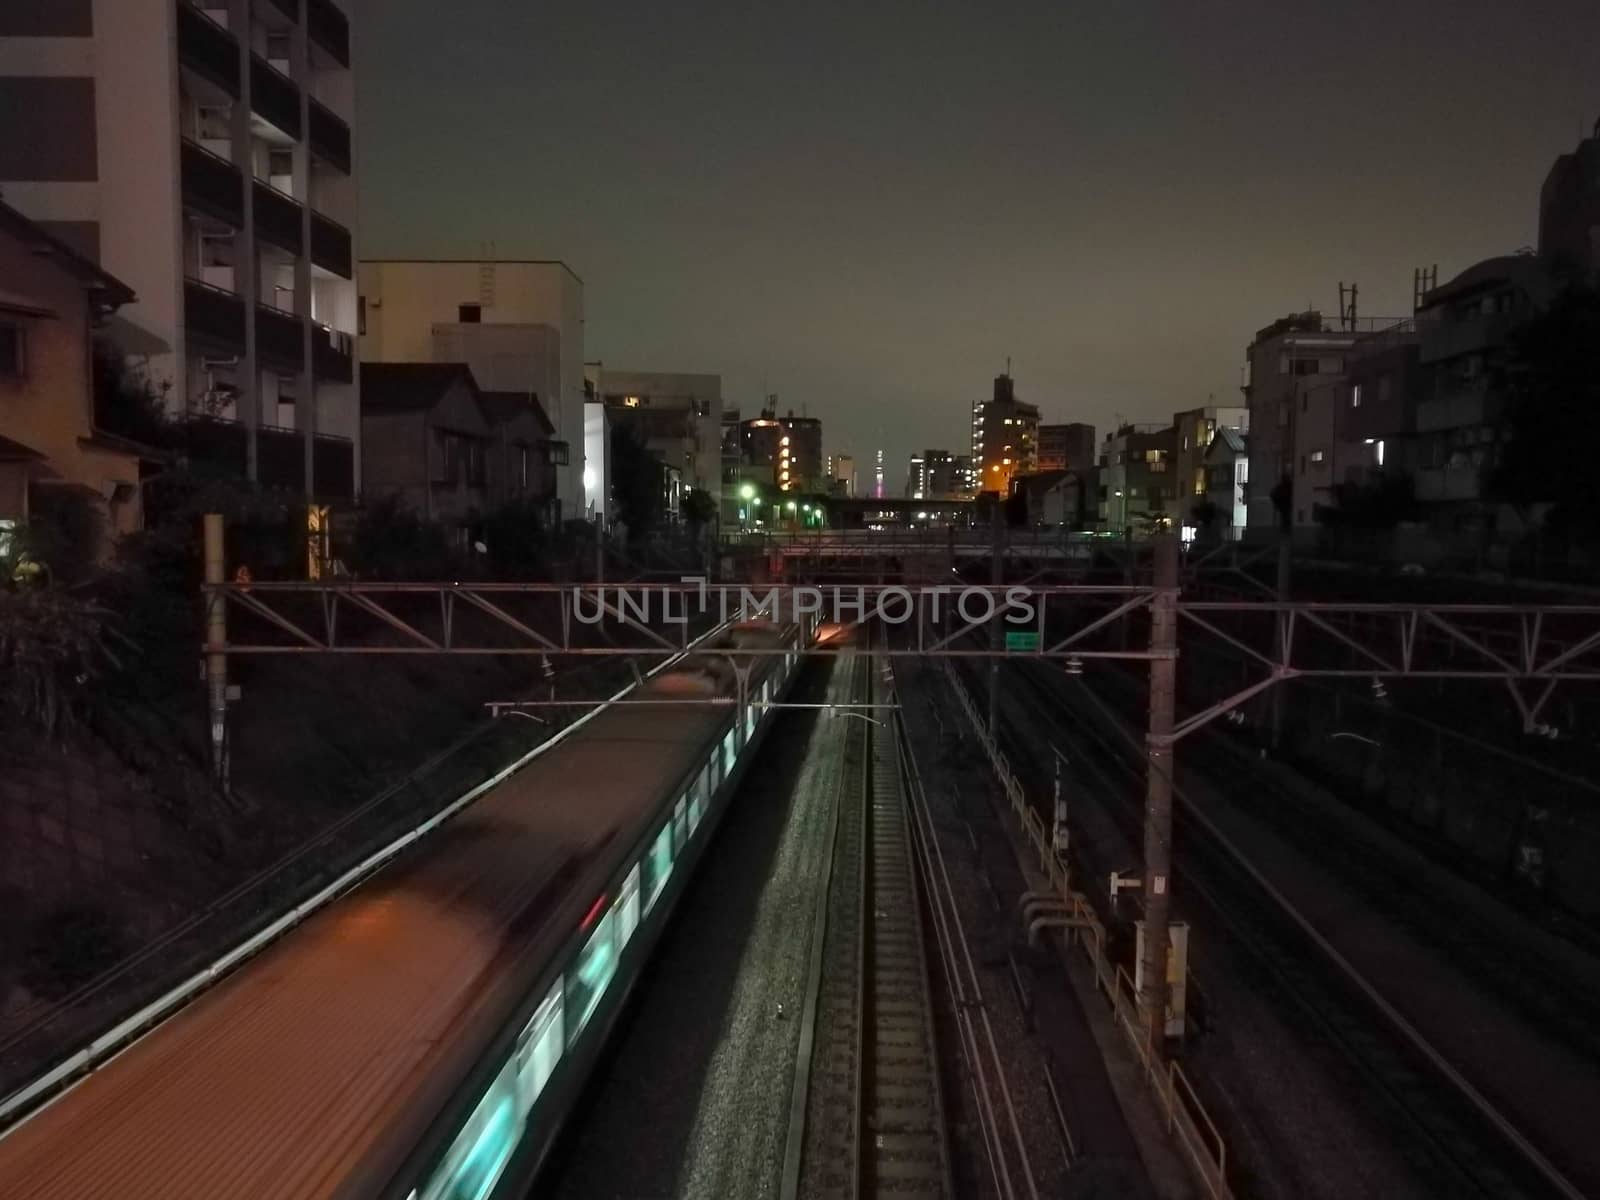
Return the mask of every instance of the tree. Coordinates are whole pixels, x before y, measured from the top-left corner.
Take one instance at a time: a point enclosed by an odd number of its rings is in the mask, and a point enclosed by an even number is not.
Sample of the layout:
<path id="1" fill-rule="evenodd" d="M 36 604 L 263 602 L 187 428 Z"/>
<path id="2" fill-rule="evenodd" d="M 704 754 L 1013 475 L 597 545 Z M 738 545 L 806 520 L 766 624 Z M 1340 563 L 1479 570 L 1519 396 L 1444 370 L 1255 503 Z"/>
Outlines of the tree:
<path id="1" fill-rule="evenodd" d="M 1524 510 L 1533 504 L 1551 503 L 1546 525 L 1576 530 L 1591 522 L 1595 501 L 1593 449 L 1600 437 L 1600 290 L 1590 287 L 1566 289 L 1546 310 L 1511 335 L 1505 356 L 1492 381 L 1506 404 L 1506 441 L 1498 464 L 1488 478 L 1490 494 Z"/>
<path id="2" fill-rule="evenodd" d="M 179 438 L 179 429 L 167 414 L 164 397 L 170 383 L 158 390 L 149 379 L 130 370 L 123 355 L 114 345 L 103 339 L 97 339 L 93 347 L 92 384 L 95 424 L 97 428 L 151 447 L 164 448 L 175 446 Z"/>
<path id="3" fill-rule="evenodd" d="M 1206 498 L 1198 501 L 1191 507 L 1190 514 L 1197 531 L 1199 539 L 1209 541 L 1222 514 L 1220 507 L 1212 500 Z"/>
<path id="4" fill-rule="evenodd" d="M 706 490 L 698 487 L 686 490 L 681 502 L 681 510 L 684 521 L 693 529 L 710 524 L 717 516 L 717 500 Z"/>
<path id="5" fill-rule="evenodd" d="M 630 537 L 645 533 L 657 525 L 662 514 L 663 465 L 649 450 L 642 433 L 632 422 L 623 421 L 613 426 L 611 434 L 611 474 L 613 496 L 618 517 L 628 530 Z"/>
<path id="6" fill-rule="evenodd" d="M 1416 519 L 1421 513 L 1415 497 L 1414 483 L 1410 476 L 1386 471 L 1368 483 L 1343 482 L 1333 489 L 1333 504 L 1316 506 L 1316 519 L 1326 526 L 1378 532 L 1392 529 L 1401 522 Z"/>

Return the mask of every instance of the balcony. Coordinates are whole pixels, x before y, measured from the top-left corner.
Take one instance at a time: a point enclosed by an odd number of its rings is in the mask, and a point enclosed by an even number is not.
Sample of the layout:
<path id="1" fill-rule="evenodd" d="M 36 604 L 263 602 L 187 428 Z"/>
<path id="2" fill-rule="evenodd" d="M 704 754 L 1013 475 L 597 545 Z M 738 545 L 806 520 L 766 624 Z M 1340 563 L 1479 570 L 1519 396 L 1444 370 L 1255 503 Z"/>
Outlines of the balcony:
<path id="1" fill-rule="evenodd" d="M 186 453 L 192 460 L 241 479 L 247 477 L 249 430 L 243 422 L 194 414 L 185 418 L 183 434 Z M 305 489 L 305 432 L 273 426 L 260 426 L 257 431 L 257 482 L 263 487 L 303 493 Z M 354 493 L 354 448 L 350 440 L 332 435 L 313 434 L 312 456 L 316 499 L 327 501 L 352 500 Z"/>
<path id="2" fill-rule="evenodd" d="M 177 24 L 179 59 L 181 65 L 192 70 L 235 98 L 240 97 L 240 55 L 239 44 L 232 34 L 217 24 L 185 0 L 175 0 L 177 7 Z"/>
<path id="3" fill-rule="evenodd" d="M 186 279 L 184 325 L 188 335 L 227 354 L 243 352 L 245 341 L 245 317 L 243 300 L 238 295 L 195 279 Z"/>
<path id="4" fill-rule="evenodd" d="M 317 380 L 348 384 L 353 382 L 354 338 L 350 335 L 319 324 L 313 328 L 313 365 Z"/>
<path id="5" fill-rule="evenodd" d="M 236 229 L 243 226 L 243 184 L 241 172 L 231 163 L 186 138 L 181 143 L 181 173 L 183 201 L 185 205 Z"/>
<path id="6" fill-rule="evenodd" d="M 348 68 L 350 64 L 349 24 L 346 15 L 330 0 L 306 0 L 306 14 L 308 35 L 312 42 L 326 52 L 341 66 Z"/>
<path id="7" fill-rule="evenodd" d="M 1501 346 L 1523 318 L 1516 313 L 1496 313 L 1452 320 L 1447 317 L 1424 322 L 1419 327 L 1420 361 L 1425 364 L 1452 358 L 1467 353 L 1480 352 Z"/>
<path id="8" fill-rule="evenodd" d="M 291 22 L 298 22 L 299 18 L 298 7 L 298 0 L 271 0 L 272 6 Z"/>
<path id="9" fill-rule="evenodd" d="M 352 171 L 352 148 L 350 128 L 347 123 L 313 98 L 309 103 L 309 141 L 312 152 L 321 160 L 347 175 Z"/>
<path id="10" fill-rule="evenodd" d="M 253 54 L 251 58 L 251 106 L 254 113 L 269 122 L 289 137 L 298 141 L 302 134 L 300 92 L 294 81 L 276 69 L 265 60 Z"/>
<path id="11" fill-rule="evenodd" d="M 303 253 L 302 227 L 302 208 L 298 201 L 256 179 L 254 186 L 255 230 L 257 237 L 298 257 Z"/>
<path id="12" fill-rule="evenodd" d="M 349 229 L 313 210 L 311 217 L 311 257 L 314 264 L 346 279 L 353 279 L 353 262 L 352 239 Z"/>
<path id="13" fill-rule="evenodd" d="M 281 370 L 296 371 L 303 366 L 303 319 L 297 314 L 265 304 L 258 304 L 256 314 L 257 354 L 261 363 Z"/>

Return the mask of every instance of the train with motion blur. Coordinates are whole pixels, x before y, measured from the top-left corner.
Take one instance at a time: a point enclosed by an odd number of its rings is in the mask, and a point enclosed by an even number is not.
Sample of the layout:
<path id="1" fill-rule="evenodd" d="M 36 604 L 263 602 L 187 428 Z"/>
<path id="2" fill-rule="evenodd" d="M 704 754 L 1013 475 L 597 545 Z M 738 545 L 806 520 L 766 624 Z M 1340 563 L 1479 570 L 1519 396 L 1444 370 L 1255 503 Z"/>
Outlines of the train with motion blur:
<path id="1" fill-rule="evenodd" d="M 218 1197 L 392 1197 L 396 1200 L 481 1200 L 522 1194 L 537 1172 L 775 714 L 766 706 L 786 693 L 813 626 L 754 621 L 730 624 L 636 683 L 621 703 L 599 708 L 549 742 L 525 765 L 226 974 L 0 1135 L 0 1195 L 10 1200 L 214 1200 Z M 759 648 L 776 653 L 734 659 L 718 651 Z M 749 672 L 740 688 L 732 663 Z"/>

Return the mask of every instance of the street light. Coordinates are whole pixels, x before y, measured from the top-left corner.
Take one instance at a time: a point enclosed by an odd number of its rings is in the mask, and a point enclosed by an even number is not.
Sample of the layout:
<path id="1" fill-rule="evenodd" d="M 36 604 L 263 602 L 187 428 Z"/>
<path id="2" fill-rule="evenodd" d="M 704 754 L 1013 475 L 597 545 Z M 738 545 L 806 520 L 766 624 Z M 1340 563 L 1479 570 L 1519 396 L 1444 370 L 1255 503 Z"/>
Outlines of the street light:
<path id="1" fill-rule="evenodd" d="M 755 489 L 753 484 L 747 482 L 742 485 L 739 491 L 740 497 L 746 501 L 752 500 L 755 495 Z"/>

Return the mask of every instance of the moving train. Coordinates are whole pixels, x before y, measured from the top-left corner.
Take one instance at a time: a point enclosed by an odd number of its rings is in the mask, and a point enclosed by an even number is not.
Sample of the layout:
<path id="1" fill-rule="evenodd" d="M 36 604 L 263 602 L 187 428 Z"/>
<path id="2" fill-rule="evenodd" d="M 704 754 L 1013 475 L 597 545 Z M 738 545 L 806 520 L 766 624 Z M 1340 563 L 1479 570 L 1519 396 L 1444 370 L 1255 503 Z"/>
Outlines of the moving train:
<path id="1" fill-rule="evenodd" d="M 0 1136 L 0 1194 L 11 1200 L 257 1197 L 393 1197 L 397 1200 L 479 1200 L 521 1194 L 533 1179 L 775 713 L 761 704 L 785 694 L 812 628 L 747 621 L 720 629 L 691 654 L 644 678 L 620 704 L 603 708 L 512 775 Z M 783 652 L 739 659 L 751 705 L 728 705 L 738 688 L 726 649 L 759 647 Z"/>

